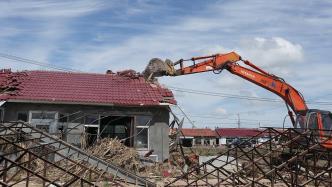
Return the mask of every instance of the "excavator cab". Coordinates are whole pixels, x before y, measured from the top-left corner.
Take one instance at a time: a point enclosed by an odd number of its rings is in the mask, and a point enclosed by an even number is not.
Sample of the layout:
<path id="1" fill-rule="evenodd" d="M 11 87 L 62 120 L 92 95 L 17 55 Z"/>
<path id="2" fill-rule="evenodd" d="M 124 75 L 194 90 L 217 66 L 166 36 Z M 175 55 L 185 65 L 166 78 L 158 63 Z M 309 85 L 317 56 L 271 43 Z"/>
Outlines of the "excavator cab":
<path id="1" fill-rule="evenodd" d="M 328 111 L 313 109 L 309 109 L 306 115 L 305 116 L 301 115 L 297 115 L 297 118 L 295 127 L 303 130 L 307 130 L 312 131 L 315 136 L 316 140 L 316 141 L 321 142 L 321 145 L 326 148 L 331 149 L 332 149 L 332 113 Z"/>

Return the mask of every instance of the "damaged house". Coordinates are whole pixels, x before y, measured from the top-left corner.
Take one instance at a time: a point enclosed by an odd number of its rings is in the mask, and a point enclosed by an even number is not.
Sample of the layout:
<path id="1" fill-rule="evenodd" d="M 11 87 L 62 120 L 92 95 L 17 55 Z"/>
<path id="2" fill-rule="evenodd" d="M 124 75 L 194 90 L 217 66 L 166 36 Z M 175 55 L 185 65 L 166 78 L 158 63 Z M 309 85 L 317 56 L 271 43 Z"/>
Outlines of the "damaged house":
<path id="1" fill-rule="evenodd" d="M 1 70 L 0 75 L 0 119 L 3 121 L 16 121 L 20 120 L 28 123 L 51 134 L 54 134 L 72 144 L 85 147 L 91 145 L 99 139 L 108 137 L 121 139 L 126 146 L 136 148 L 142 155 L 152 150 L 152 154 L 150 157 L 158 161 L 162 161 L 168 158 L 169 154 L 169 141 L 168 137 L 169 127 L 169 105 L 176 104 L 176 102 L 171 91 L 156 84 L 147 83 L 142 76 L 132 71 L 128 71 L 115 74 L 111 72 L 104 74 L 80 73 L 73 73 L 54 71 L 32 71 L 12 72 L 9 70 Z"/>

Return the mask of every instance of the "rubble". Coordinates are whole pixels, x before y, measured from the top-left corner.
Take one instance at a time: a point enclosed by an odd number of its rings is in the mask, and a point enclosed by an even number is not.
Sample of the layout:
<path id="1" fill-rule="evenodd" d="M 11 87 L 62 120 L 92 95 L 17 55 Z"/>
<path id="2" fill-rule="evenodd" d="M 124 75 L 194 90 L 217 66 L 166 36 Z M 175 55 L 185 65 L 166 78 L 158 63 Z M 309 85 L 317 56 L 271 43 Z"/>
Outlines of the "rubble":
<path id="1" fill-rule="evenodd" d="M 27 75 L 26 72 L 13 72 L 9 69 L 1 69 L 0 72 L 0 90 L 1 94 L 10 95 L 18 95 L 19 93 L 18 91 L 22 88 L 21 84 L 23 80 L 26 76 Z"/>
<path id="2" fill-rule="evenodd" d="M 143 165 L 140 160 L 139 156 L 136 150 L 132 148 L 127 147 L 121 143 L 121 141 L 117 139 L 107 138 L 103 138 L 105 139 L 102 139 L 93 146 L 89 147 L 87 150 L 88 153 L 92 155 L 114 164 L 118 166 L 132 171 L 139 172 L 140 168 L 142 171 L 142 165 Z"/>

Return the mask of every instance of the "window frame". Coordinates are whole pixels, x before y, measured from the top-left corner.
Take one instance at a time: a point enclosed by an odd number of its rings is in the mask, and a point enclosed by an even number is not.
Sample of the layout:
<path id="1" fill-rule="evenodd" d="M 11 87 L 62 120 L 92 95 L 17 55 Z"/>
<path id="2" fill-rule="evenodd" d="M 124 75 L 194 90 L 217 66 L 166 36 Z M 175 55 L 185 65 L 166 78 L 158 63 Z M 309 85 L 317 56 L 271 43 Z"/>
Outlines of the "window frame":
<path id="1" fill-rule="evenodd" d="M 55 115 L 54 121 L 57 122 L 58 120 L 58 118 L 59 112 L 55 111 L 35 111 L 33 110 L 28 112 L 29 116 L 28 120 L 29 118 L 29 123 L 31 123 L 32 117 L 32 113 L 54 113 Z"/>
<path id="2" fill-rule="evenodd" d="M 58 124 L 58 120 L 59 112 L 57 111 L 48 111 L 42 110 L 44 111 L 38 110 L 40 111 L 36 110 L 32 110 L 30 111 L 29 112 L 29 116 L 28 120 L 29 119 L 28 123 L 34 125 L 32 126 L 36 127 L 37 123 L 32 123 L 32 118 L 33 120 L 32 115 L 34 113 L 50 113 L 54 114 L 54 121 L 51 123 L 46 123 L 44 124 L 48 126 L 48 133 L 53 133 L 51 132 L 50 132 L 51 126 L 50 128 L 51 124 L 52 124 L 56 126 L 57 128 Z M 38 119 L 42 122 L 43 119 Z M 38 120 L 37 118 L 36 120 Z M 51 120 L 50 118 L 49 120 Z"/>
<path id="3" fill-rule="evenodd" d="M 150 129 L 148 128 L 151 126 L 136 126 L 136 134 L 135 147 L 136 149 L 141 151 L 144 150 L 149 150 L 150 148 L 150 137 L 149 133 Z M 147 148 L 138 148 L 137 145 L 137 136 L 140 134 L 137 134 L 141 131 L 138 131 L 138 128 L 145 129 L 147 129 Z"/>
<path id="4" fill-rule="evenodd" d="M 26 121 L 23 122 L 29 122 L 29 111 L 18 111 L 16 114 L 16 119 L 19 120 L 19 114 L 21 114 L 25 113 L 27 116 L 25 117 L 27 117 Z M 21 121 L 22 121 L 22 120 L 21 119 Z"/>
<path id="5" fill-rule="evenodd" d="M 83 120 L 84 120 L 83 124 L 86 125 L 93 125 L 98 126 L 96 125 L 100 126 L 101 116 L 100 114 L 89 114 L 85 115 Z M 86 120 L 88 116 L 95 116 L 97 120 L 95 120 L 95 123 L 89 123 L 85 122 L 88 120 Z"/>

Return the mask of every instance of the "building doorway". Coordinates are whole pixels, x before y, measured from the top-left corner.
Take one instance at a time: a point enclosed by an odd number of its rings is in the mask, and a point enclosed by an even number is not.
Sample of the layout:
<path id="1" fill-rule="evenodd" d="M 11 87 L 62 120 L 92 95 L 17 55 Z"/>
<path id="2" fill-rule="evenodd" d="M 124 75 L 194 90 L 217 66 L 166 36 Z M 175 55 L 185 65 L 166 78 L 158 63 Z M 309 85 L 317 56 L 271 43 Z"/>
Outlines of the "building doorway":
<path id="1" fill-rule="evenodd" d="M 101 116 L 100 125 L 100 137 L 103 138 L 107 138 L 105 137 L 112 138 L 116 138 L 123 141 L 124 144 L 129 147 L 133 147 L 134 143 L 132 135 L 133 135 L 134 131 L 133 120 L 135 118 L 128 116 Z"/>
<path id="2" fill-rule="evenodd" d="M 89 125 L 85 125 L 84 128 L 86 137 L 85 142 L 86 140 L 86 145 L 89 146 L 90 146 L 96 143 L 97 142 L 98 132 L 98 126 Z"/>

